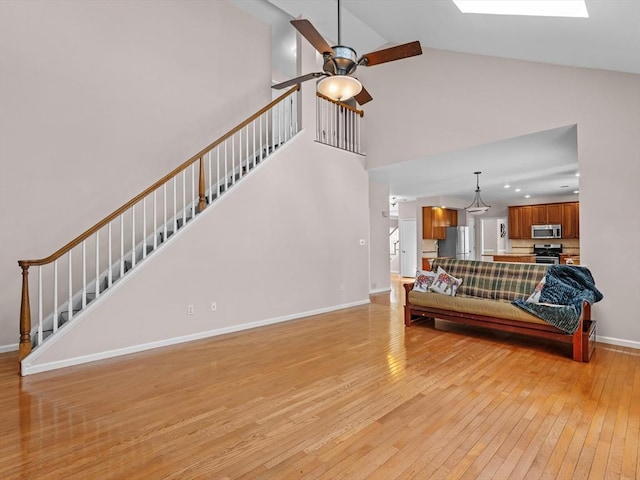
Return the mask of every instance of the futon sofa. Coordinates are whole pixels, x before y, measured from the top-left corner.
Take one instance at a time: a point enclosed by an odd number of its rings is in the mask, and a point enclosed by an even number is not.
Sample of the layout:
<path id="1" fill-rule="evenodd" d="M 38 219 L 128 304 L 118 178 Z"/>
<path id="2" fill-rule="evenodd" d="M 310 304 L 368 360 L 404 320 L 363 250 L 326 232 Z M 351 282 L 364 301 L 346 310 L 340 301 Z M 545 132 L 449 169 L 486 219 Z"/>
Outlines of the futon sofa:
<path id="1" fill-rule="evenodd" d="M 534 293 L 545 287 L 542 278 L 546 278 L 550 265 L 501 262 L 487 262 L 451 259 L 435 259 L 432 264 L 433 286 L 425 292 L 414 289 L 414 283 L 405 284 L 406 300 L 404 309 L 406 326 L 410 327 L 416 319 L 436 319 L 548 339 L 571 344 L 573 361 L 589 362 L 595 348 L 595 321 L 591 320 L 591 301 L 578 301 L 578 308 L 574 309 L 577 325 L 572 325 L 573 333 L 567 333 L 565 326 L 561 325 L 564 331 L 528 311 L 547 308 L 556 313 L 552 306 L 545 307 L 526 303 Z M 438 271 L 462 282 L 450 284 L 437 277 Z M 438 294 L 430 289 L 437 289 Z"/>

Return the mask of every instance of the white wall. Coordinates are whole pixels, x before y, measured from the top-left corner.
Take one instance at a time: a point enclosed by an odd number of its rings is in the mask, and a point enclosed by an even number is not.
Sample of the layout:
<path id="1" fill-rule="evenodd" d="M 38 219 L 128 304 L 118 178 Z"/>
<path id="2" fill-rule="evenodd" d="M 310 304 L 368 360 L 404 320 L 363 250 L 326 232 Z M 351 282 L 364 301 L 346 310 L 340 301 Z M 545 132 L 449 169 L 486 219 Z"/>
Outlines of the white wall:
<path id="1" fill-rule="evenodd" d="M 196 221 L 188 225 L 120 288 L 116 289 L 63 336 L 31 362 L 31 369 L 48 368 L 174 342 L 178 340 L 192 339 L 368 302 L 368 247 L 359 245 L 359 239 L 368 239 L 368 177 L 361 157 L 313 142 L 312 129 L 306 131 L 259 167 Z M 194 315 L 187 315 L 187 305 L 194 305 Z M 211 312 L 211 302 L 217 302 L 217 311 Z"/>
<path id="2" fill-rule="evenodd" d="M 271 100 L 270 30 L 267 26 L 227 2 L 191 1 L 28 1 L 0 1 L 0 243 L 0 349 L 17 345 L 21 278 L 17 261 L 48 256 Z"/>
<path id="3" fill-rule="evenodd" d="M 302 86 L 301 99 L 305 130 L 257 168 L 195 220 L 182 229 L 119 288 L 113 288 L 111 295 L 102 296 L 79 322 L 31 356 L 27 368 L 32 372 L 276 322 L 369 302 L 369 183 L 363 157 L 315 142 L 315 87 L 313 83 Z M 313 48 L 304 46 L 297 50 L 313 65 L 317 59 Z M 194 315 L 187 315 L 187 305 L 194 305 Z M 211 311 L 211 302 L 217 302 L 217 311 Z"/>
<path id="4" fill-rule="evenodd" d="M 640 323 L 632 300 L 640 290 L 640 255 L 629 255 L 640 250 L 640 216 L 612 215 L 612 211 L 633 211 L 640 203 L 640 75 L 559 66 L 426 49 L 422 56 L 365 69 L 359 74 L 376 100 L 367 105 L 368 127 L 368 168 L 404 161 L 427 155 L 447 152 L 565 125 L 577 124 L 580 187 L 581 261 L 588 264 L 605 298 L 593 308 L 593 316 L 598 322 L 598 336 L 609 341 L 640 347 Z M 620 232 L 614 245 L 610 244 L 611 232 Z M 620 268 L 624 268 L 625 282 L 620 281 Z"/>
<path id="5" fill-rule="evenodd" d="M 375 266 L 376 268 L 370 268 L 370 283 L 369 288 L 372 293 L 390 290 L 389 259 L 389 230 L 390 226 L 389 211 L 389 190 L 387 185 L 369 182 L 369 209 L 371 232 L 382 232 L 386 231 L 386 236 L 381 234 L 371 234 L 369 242 L 370 254 L 371 258 L 376 258 L 371 263 L 371 267 Z"/>

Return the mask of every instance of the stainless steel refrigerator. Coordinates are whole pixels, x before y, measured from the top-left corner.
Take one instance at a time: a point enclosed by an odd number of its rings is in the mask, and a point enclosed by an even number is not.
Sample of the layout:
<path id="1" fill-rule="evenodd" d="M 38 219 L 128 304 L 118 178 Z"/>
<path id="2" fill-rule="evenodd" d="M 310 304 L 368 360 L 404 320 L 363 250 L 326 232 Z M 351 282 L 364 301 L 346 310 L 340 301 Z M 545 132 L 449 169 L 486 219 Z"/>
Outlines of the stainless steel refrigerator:
<path id="1" fill-rule="evenodd" d="M 470 234 L 468 226 L 461 226 L 457 227 L 446 227 L 446 238 L 443 240 L 438 240 L 438 257 L 451 257 L 459 259 L 471 259 L 471 255 Z"/>

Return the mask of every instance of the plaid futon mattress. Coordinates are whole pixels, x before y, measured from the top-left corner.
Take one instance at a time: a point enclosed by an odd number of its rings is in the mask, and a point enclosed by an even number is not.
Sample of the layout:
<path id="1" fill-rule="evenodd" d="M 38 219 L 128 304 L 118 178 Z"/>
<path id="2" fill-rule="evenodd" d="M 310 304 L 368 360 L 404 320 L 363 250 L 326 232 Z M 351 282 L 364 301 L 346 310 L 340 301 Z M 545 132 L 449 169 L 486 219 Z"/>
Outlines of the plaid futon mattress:
<path id="1" fill-rule="evenodd" d="M 523 299 L 528 298 L 545 275 L 549 265 L 538 264 L 496 262 L 488 262 L 469 260 L 447 259 L 435 259 L 431 268 L 435 272 L 439 266 L 452 276 L 463 280 L 457 291 L 456 296 L 467 297 L 475 297 L 487 299 L 512 301 L 518 298 Z"/>

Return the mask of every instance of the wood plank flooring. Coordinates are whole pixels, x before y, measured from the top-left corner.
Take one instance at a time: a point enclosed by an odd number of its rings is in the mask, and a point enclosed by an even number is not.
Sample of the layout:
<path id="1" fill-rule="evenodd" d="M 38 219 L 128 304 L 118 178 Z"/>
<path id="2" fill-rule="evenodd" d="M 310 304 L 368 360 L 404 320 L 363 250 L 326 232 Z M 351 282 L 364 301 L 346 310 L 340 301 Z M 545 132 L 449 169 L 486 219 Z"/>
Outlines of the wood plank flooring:
<path id="1" fill-rule="evenodd" d="M 391 295 L 375 295 L 369 305 L 276 325 L 23 378 L 18 377 L 16 353 L 0 354 L 0 479 L 418 479 L 640 479 L 640 351 L 600 343 L 591 364 L 574 363 L 566 346 L 438 323 L 438 329 L 429 323 L 403 327 L 399 279 L 395 278 Z"/>

